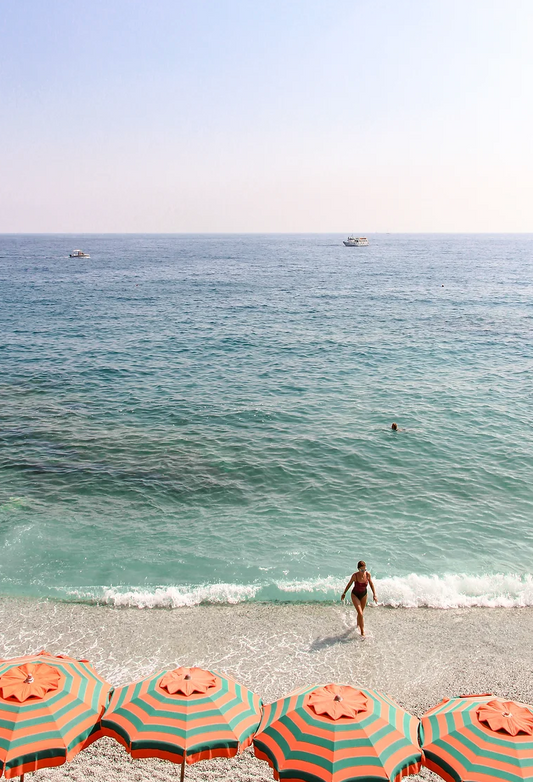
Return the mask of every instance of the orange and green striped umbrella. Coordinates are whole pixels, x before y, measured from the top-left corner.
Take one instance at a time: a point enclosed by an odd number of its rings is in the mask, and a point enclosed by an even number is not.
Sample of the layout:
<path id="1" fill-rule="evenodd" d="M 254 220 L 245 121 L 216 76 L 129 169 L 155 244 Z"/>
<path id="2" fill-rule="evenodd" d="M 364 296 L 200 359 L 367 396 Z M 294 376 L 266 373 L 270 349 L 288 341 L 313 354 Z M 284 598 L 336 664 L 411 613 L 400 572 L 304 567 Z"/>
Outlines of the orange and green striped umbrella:
<path id="1" fill-rule="evenodd" d="M 475 695 L 446 699 L 423 715 L 420 727 L 420 739 L 425 756 L 424 765 L 449 782 L 494 782 L 501 780 L 507 782 L 533 782 L 533 707 L 488 695 L 479 696 Z"/>
<path id="2" fill-rule="evenodd" d="M 111 685 L 97 675 L 88 662 L 62 656 L 56 657 L 42 651 L 41 654 L 0 661 L 0 773 L 9 778 L 42 768 L 61 765 L 72 758 L 82 749 L 100 736 L 99 721 L 105 709 Z"/>
<path id="3" fill-rule="evenodd" d="M 102 723 L 104 733 L 120 742 L 134 758 L 158 757 L 182 764 L 182 779 L 186 763 L 191 764 L 203 759 L 234 756 L 249 745 L 260 721 L 261 703 L 259 697 L 229 677 L 195 667 L 191 668 L 180 667 L 171 671 L 159 673 L 136 683 L 115 689 Z"/>
<path id="4" fill-rule="evenodd" d="M 417 741 L 418 721 L 387 696 L 372 690 L 329 684 L 324 686 L 304 688 L 264 707 L 262 720 L 254 741 L 255 755 L 271 764 L 276 780 L 290 780 L 294 782 L 353 782 L 399 780 L 404 776 L 418 772 L 421 764 L 421 751 Z"/>

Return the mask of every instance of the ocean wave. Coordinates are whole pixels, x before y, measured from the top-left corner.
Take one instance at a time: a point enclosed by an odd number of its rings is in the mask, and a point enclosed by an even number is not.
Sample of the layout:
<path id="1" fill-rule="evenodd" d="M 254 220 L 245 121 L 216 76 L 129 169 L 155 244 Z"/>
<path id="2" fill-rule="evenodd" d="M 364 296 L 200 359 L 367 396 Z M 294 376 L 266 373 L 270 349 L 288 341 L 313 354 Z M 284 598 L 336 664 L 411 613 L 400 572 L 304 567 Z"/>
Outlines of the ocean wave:
<path id="1" fill-rule="evenodd" d="M 153 608 L 173 608 L 212 604 L 231 605 L 252 601 L 271 602 L 328 602 L 338 600 L 346 581 L 331 577 L 306 580 L 281 581 L 243 585 L 225 583 L 205 584 L 193 586 L 160 586 L 147 588 L 127 587 L 90 587 L 73 590 L 64 590 L 63 599 L 122 607 Z M 474 576 L 464 574 L 432 575 L 412 575 L 374 579 L 379 601 L 378 605 L 399 608 L 435 608 L 444 609 L 482 607 L 511 608 L 533 606 L 533 575 L 501 574 Z M 370 599 L 369 606 L 374 605 Z"/>
<path id="2" fill-rule="evenodd" d="M 184 607 L 205 604 L 226 604 L 230 605 L 253 600 L 259 587 L 251 585 L 222 584 L 218 583 L 195 586 L 176 586 L 156 587 L 151 590 L 134 588 L 125 590 L 109 587 L 104 589 L 101 599 L 96 601 L 116 606 L 125 607 L 152 608 L 171 608 Z"/>
<path id="3" fill-rule="evenodd" d="M 408 576 L 386 578 L 376 583 L 379 599 L 385 605 L 410 608 L 424 607 L 445 609 L 452 608 L 487 607 L 509 608 L 533 606 L 533 577 L 530 573 L 524 576 L 512 574 L 500 574 L 476 576 L 461 574 L 452 574 L 441 576 L 422 576 L 415 573 Z"/>

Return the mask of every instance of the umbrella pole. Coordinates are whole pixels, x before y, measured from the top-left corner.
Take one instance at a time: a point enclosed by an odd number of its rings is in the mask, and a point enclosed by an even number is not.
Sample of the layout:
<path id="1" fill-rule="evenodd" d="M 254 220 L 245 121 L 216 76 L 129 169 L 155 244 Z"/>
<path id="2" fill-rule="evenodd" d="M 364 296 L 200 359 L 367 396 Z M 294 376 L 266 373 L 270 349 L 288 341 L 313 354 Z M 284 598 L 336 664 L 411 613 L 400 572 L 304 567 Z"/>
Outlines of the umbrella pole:
<path id="1" fill-rule="evenodd" d="M 184 752 L 183 759 L 181 766 L 181 769 L 180 782 L 184 782 L 185 776 L 185 765 L 186 763 L 185 758 L 185 754 Z"/>

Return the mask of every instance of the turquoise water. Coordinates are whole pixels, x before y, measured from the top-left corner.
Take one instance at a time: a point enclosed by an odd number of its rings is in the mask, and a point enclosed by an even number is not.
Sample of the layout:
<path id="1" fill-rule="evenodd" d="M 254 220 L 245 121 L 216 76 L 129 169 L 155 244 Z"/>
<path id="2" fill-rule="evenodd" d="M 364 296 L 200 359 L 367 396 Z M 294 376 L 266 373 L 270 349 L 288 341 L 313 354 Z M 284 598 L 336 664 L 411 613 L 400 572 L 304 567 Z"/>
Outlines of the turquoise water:
<path id="1" fill-rule="evenodd" d="M 339 235 L 5 236 L 0 236 L 0 590 L 4 593 L 142 605 L 177 605 L 209 601 L 333 599 L 361 557 L 366 560 L 385 603 L 410 605 L 533 604 L 533 402 L 533 235 L 375 235 L 367 248 L 345 248 Z M 90 260 L 67 257 L 76 246 L 91 254 Z"/>

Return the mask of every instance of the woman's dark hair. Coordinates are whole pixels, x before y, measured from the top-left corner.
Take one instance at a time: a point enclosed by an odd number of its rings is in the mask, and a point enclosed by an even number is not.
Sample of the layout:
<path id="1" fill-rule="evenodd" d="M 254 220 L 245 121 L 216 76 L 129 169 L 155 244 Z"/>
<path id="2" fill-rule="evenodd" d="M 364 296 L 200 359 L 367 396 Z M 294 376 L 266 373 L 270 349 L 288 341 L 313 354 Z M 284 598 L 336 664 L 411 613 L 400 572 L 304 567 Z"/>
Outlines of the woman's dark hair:
<path id="1" fill-rule="evenodd" d="M 366 567 L 366 562 L 362 560 L 358 562 L 357 567 L 358 569 L 363 566 Z"/>

